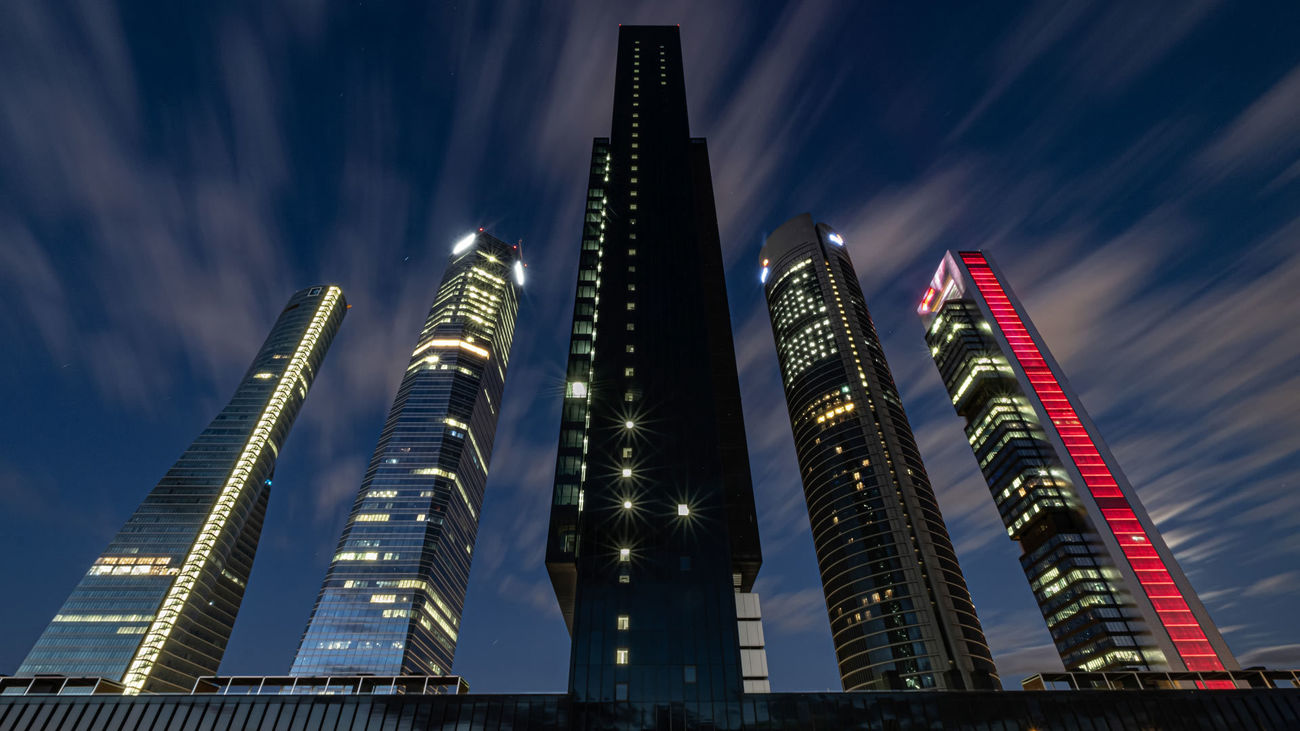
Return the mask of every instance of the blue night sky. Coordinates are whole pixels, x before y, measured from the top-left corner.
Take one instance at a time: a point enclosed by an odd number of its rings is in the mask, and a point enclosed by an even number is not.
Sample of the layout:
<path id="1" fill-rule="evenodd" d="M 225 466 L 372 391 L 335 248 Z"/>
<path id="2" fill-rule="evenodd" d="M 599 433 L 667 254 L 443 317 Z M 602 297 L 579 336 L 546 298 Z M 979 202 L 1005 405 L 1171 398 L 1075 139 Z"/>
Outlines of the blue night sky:
<path id="1" fill-rule="evenodd" d="M 987 248 L 997 257 L 1243 665 L 1300 666 L 1300 336 L 1300 43 L 1300 7 L 1293 3 L 939 3 L 563 2 L 353 3 L 112 3 L 7 2 L 0 6 L 0 548 L 3 595 L 0 672 L 12 672 L 81 575 L 163 472 L 225 402 L 289 293 L 314 282 L 338 282 L 353 305 L 282 455 L 255 568 L 222 673 L 273 674 L 287 671 L 365 465 L 455 239 L 479 225 L 505 240 L 523 239 L 530 277 L 517 332 L 456 665 L 476 691 L 559 691 L 565 687 L 569 641 L 542 563 L 590 141 L 609 132 L 618 23 L 681 23 L 693 134 L 709 138 L 765 560 L 760 577 L 774 691 L 840 687 L 755 258 L 766 232 L 804 210 L 835 226 L 846 238 L 1004 680 L 1061 666 L 928 353 L 913 309 L 945 248 Z"/>

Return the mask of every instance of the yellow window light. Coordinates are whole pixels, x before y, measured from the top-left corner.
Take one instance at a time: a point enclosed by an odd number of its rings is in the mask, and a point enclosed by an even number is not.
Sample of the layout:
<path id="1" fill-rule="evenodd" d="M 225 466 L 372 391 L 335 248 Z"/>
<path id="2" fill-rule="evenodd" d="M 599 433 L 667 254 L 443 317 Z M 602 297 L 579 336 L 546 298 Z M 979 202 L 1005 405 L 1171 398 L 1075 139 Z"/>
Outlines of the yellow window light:
<path id="1" fill-rule="evenodd" d="M 412 357 L 417 356 L 429 349 L 439 347 L 456 347 L 484 358 L 489 357 L 489 351 L 481 347 L 460 339 L 437 338 L 426 341 L 418 346 L 412 353 Z"/>

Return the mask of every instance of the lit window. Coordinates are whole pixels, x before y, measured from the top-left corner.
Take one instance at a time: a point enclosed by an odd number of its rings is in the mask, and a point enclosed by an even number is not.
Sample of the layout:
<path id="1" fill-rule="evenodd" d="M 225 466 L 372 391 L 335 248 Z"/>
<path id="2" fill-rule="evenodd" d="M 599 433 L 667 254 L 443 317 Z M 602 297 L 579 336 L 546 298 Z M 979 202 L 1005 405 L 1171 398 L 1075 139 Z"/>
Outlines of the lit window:
<path id="1" fill-rule="evenodd" d="M 629 367 L 624 369 L 624 373 L 625 377 L 629 377 L 633 376 L 635 372 L 633 368 Z"/>
<path id="2" fill-rule="evenodd" d="M 629 421 L 623 423 L 623 426 L 629 429 L 637 425 Z"/>
<path id="3" fill-rule="evenodd" d="M 625 394 L 625 402 L 631 402 L 635 400 L 635 394 L 631 391 L 627 391 Z"/>
<path id="4" fill-rule="evenodd" d="M 629 630 L 629 623 L 630 619 L 628 615 L 618 615 L 616 624 L 617 630 Z"/>
<path id="5" fill-rule="evenodd" d="M 632 311 L 636 309 L 636 303 L 634 302 L 629 302 L 625 304 L 628 311 Z"/>
<path id="6" fill-rule="evenodd" d="M 623 573 L 619 575 L 619 583 L 626 584 L 630 583 L 630 577 L 627 573 Z"/>
<path id="7" fill-rule="evenodd" d="M 684 504 L 678 504 L 677 509 L 677 515 L 682 516 L 689 516 L 690 512 L 688 505 Z"/>
<path id="8" fill-rule="evenodd" d="M 637 250 L 634 248 L 630 248 L 628 251 L 629 256 L 634 256 L 637 254 Z"/>
<path id="9" fill-rule="evenodd" d="M 627 290 L 630 291 L 635 291 L 636 287 L 635 283 L 628 283 L 627 286 Z"/>
<path id="10" fill-rule="evenodd" d="M 622 447 L 622 456 L 625 458 L 630 458 L 632 455 L 632 447 Z"/>
<path id="11" fill-rule="evenodd" d="M 626 330 L 629 331 L 634 331 L 635 329 L 635 324 L 630 322 L 626 324 Z"/>
<path id="12" fill-rule="evenodd" d="M 622 476 L 626 478 L 632 476 L 632 469 L 624 467 L 621 471 Z"/>
<path id="13" fill-rule="evenodd" d="M 630 561 L 630 548 L 619 548 L 619 557 L 620 561 L 625 562 Z"/>
<path id="14" fill-rule="evenodd" d="M 265 380 L 274 378 L 275 377 L 273 373 L 265 372 L 260 372 L 256 374 L 255 373 L 254 378 Z"/>
<path id="15" fill-rule="evenodd" d="M 572 398 L 586 398 L 588 394 L 586 384 L 583 382 L 569 382 L 567 397 Z"/>
<path id="16" fill-rule="evenodd" d="M 633 505 L 631 501 L 629 500 L 624 500 L 623 504 L 623 508 L 626 509 L 630 510 L 631 509 Z"/>
<path id="17" fill-rule="evenodd" d="M 629 651 L 625 648 L 618 648 L 616 651 L 616 664 L 621 665 L 628 665 Z"/>
<path id="18" fill-rule="evenodd" d="M 631 344 L 627 344 L 625 349 L 627 353 L 634 353 L 635 351 L 635 346 Z"/>

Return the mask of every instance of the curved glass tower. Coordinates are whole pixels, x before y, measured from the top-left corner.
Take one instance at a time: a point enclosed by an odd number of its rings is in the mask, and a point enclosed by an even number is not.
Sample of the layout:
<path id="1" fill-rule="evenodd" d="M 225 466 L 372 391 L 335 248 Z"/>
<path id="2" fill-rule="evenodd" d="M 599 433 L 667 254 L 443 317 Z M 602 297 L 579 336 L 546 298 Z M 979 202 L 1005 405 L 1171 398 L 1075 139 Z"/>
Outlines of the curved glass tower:
<path id="1" fill-rule="evenodd" d="M 293 294 L 228 404 L 172 466 L 85 575 L 18 670 L 17 675 L 52 674 L 100 676 L 124 682 L 128 692 L 190 692 L 197 677 L 216 674 L 239 609 L 261 531 L 277 456 L 347 310 L 341 290 L 335 286 L 314 286 Z"/>
<path id="2" fill-rule="evenodd" d="M 457 242 L 358 492 L 291 670 L 293 675 L 441 675 L 449 672 L 453 661 L 524 275 L 519 249 L 480 231 Z"/>
<path id="3" fill-rule="evenodd" d="M 940 264 L 918 310 L 926 327 L 926 340 L 958 415 L 965 419 L 967 436 L 1010 536 L 1022 547 L 1021 563 L 1066 669 L 1087 671 L 1140 670 L 1213 671 L 1238 668 L 1231 653 L 1092 422 L 1005 280 L 984 252 L 949 253 Z"/>
<path id="4" fill-rule="evenodd" d="M 974 689 L 999 687 L 995 667 L 937 503 L 841 236 L 805 213 L 786 222 L 769 236 L 760 254 L 761 269 L 840 673 L 844 690 L 904 688 Z"/>

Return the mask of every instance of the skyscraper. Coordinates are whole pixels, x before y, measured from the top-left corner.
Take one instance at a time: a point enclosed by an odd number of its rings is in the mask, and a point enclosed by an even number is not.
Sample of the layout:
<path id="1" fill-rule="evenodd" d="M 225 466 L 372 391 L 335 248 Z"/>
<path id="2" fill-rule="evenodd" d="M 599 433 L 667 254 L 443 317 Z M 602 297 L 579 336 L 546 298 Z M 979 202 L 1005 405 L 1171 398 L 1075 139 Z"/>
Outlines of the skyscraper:
<path id="1" fill-rule="evenodd" d="M 772 232 L 759 254 L 763 279 L 843 689 L 848 690 L 903 688 L 973 689 L 998 687 L 996 671 L 974 607 L 842 237 L 829 226 L 803 213 Z"/>
<path id="2" fill-rule="evenodd" d="M 944 257 L 918 310 L 927 328 L 926 340 L 958 414 L 965 419 L 967 435 L 1010 537 L 1022 546 L 1021 562 L 1066 669 L 1091 671 L 1133 669 L 1209 671 L 1238 668 L 1228 648 L 1083 407 L 1004 279 L 983 252 L 962 252 Z"/>
<path id="3" fill-rule="evenodd" d="M 84 576 L 17 671 L 18 675 L 57 674 L 100 676 L 124 682 L 129 692 L 188 692 L 197 677 L 216 673 L 239 609 L 261 531 L 277 456 L 347 310 L 341 289 L 334 286 L 315 286 L 293 294 L 227 405 L 172 466 Z"/>
<path id="4" fill-rule="evenodd" d="M 368 674 L 385 675 L 449 673 L 453 661 L 524 276 L 519 249 L 480 231 L 457 241 L 349 515 L 291 670 L 294 675 Z"/>
<path id="5" fill-rule="evenodd" d="M 761 560 L 706 142 L 689 136 L 678 27 L 622 27 L 619 38 L 611 137 L 593 142 L 546 563 L 573 642 L 569 686 L 577 701 L 679 699 L 711 718 L 710 703 L 735 699 L 743 689 L 735 591 L 749 592 Z"/>

